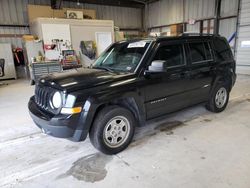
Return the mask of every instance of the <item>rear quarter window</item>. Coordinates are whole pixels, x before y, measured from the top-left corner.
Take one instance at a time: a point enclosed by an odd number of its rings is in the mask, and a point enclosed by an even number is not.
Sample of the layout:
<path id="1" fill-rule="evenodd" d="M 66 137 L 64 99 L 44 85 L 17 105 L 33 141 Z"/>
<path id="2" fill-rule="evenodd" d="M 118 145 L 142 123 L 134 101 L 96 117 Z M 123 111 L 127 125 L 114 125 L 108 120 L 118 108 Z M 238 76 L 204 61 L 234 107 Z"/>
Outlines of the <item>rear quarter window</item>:
<path id="1" fill-rule="evenodd" d="M 233 58 L 231 50 L 228 44 L 224 40 L 216 38 L 213 43 L 214 43 L 214 50 L 215 56 L 217 61 L 223 61 L 232 60 Z"/>

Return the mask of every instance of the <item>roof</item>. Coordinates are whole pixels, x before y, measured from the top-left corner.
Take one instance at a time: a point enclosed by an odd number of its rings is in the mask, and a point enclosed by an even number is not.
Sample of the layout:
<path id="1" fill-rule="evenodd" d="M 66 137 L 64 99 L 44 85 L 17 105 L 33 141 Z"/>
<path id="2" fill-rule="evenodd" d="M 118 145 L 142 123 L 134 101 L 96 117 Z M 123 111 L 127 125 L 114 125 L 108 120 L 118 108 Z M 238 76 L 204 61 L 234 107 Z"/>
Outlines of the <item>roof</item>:
<path id="1" fill-rule="evenodd" d="M 197 33 L 192 34 L 194 33 L 186 34 L 185 33 L 179 36 L 164 36 L 156 37 L 156 41 L 157 41 L 161 42 L 160 41 L 181 39 L 191 39 L 189 38 L 194 39 L 210 39 L 214 37 L 220 37 L 219 35 L 209 34 L 195 34 Z"/>
<path id="2" fill-rule="evenodd" d="M 136 42 L 144 40 L 160 42 L 173 40 L 190 39 L 202 39 L 206 40 L 216 37 L 224 38 L 219 35 L 211 34 L 202 34 L 194 33 L 190 34 L 190 33 L 188 34 L 183 34 L 179 36 L 164 36 L 154 37 L 142 38 L 134 39 L 126 41 L 127 42 Z M 120 41 L 123 42 L 125 41 Z"/>

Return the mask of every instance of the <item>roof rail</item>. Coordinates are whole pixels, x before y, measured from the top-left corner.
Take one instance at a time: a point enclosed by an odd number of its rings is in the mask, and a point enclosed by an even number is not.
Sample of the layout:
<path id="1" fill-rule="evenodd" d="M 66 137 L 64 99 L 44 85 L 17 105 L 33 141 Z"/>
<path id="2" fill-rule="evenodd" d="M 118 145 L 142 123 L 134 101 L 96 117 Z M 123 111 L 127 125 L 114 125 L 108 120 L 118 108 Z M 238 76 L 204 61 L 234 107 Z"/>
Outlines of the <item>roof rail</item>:
<path id="1" fill-rule="evenodd" d="M 189 32 L 185 32 L 179 35 L 182 36 L 219 36 L 215 34 L 199 33 L 193 33 Z"/>

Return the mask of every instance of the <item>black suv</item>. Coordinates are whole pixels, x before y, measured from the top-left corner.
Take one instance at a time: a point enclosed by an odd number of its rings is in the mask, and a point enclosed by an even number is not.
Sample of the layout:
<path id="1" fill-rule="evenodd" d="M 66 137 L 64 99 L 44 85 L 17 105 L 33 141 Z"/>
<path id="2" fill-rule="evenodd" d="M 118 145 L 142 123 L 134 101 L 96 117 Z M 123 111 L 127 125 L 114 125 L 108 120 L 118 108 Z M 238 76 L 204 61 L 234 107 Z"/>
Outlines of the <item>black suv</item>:
<path id="1" fill-rule="evenodd" d="M 125 149 L 132 140 L 136 126 L 143 126 L 147 120 L 161 116 L 165 114 L 179 110 L 192 105 L 205 102 L 207 109 L 213 112 L 222 112 L 227 105 L 230 91 L 236 80 L 235 67 L 235 62 L 229 45 L 225 38 L 215 35 L 184 35 L 177 37 L 165 37 L 118 42 L 110 46 L 96 61 L 91 68 L 82 68 L 54 74 L 44 77 L 36 84 L 35 95 L 31 97 L 28 105 L 31 116 L 38 127 L 47 134 L 57 137 L 68 138 L 75 141 L 85 140 L 88 134 L 93 145 L 99 150 L 107 154 L 115 154 Z"/>

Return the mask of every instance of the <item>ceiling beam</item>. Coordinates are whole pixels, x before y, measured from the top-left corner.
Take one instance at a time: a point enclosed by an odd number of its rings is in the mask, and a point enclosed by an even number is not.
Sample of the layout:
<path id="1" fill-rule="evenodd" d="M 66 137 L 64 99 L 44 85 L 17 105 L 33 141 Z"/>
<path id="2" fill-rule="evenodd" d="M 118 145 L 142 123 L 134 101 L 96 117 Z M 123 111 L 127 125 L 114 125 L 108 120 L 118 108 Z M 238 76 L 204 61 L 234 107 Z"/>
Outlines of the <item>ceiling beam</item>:
<path id="1" fill-rule="evenodd" d="M 144 4 L 139 2 L 136 2 L 132 0 L 79 0 L 80 3 L 95 4 L 102 5 L 115 6 L 126 7 L 141 8 L 145 5 Z M 77 0 L 63 0 L 66 1 L 72 1 L 77 3 L 79 1 Z"/>

